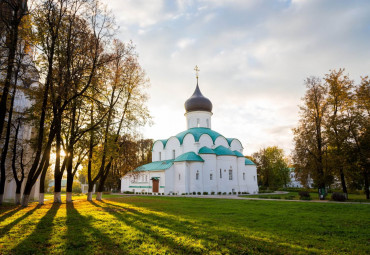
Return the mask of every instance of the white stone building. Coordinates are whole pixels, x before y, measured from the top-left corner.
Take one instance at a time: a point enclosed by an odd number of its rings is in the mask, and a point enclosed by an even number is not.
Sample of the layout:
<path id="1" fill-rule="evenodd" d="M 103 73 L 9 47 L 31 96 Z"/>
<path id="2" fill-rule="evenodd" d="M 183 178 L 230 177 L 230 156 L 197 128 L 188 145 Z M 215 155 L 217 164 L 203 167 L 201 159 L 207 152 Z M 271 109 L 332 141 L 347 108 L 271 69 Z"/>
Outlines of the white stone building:
<path id="1" fill-rule="evenodd" d="M 254 163 L 243 156 L 243 147 L 240 141 L 235 138 L 227 138 L 215 131 L 211 130 L 212 105 L 211 101 L 207 98 L 203 96 L 197 84 L 194 94 L 185 102 L 187 130 L 163 140 L 158 140 L 153 144 L 152 153 L 152 163 L 141 166 L 125 175 L 121 180 L 121 192 L 129 191 L 134 192 L 162 193 L 167 194 L 183 194 L 197 192 L 207 192 L 208 194 L 231 193 L 247 192 L 252 194 L 258 193 L 257 176 L 256 167 Z"/>

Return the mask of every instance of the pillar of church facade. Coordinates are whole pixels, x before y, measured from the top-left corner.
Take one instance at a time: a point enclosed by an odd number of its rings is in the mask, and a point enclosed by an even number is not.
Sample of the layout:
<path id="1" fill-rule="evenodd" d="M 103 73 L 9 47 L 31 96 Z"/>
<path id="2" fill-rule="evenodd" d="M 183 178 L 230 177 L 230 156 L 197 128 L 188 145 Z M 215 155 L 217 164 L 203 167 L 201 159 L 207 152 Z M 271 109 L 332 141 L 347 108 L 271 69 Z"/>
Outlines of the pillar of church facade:
<path id="1" fill-rule="evenodd" d="M 203 111 L 191 111 L 193 112 L 189 112 L 185 113 L 186 118 L 187 122 L 187 129 L 192 128 L 199 127 L 210 128 L 211 130 L 211 120 L 212 114 L 211 112 Z"/>

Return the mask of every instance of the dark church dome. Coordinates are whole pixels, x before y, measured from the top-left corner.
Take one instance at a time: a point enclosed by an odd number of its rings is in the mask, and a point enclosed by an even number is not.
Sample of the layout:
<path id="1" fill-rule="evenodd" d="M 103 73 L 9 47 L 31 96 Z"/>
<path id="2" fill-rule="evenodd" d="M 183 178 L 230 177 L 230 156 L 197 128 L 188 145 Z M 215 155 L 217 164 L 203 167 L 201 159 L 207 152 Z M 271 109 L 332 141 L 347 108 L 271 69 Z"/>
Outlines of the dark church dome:
<path id="1" fill-rule="evenodd" d="M 198 84 L 198 82 L 195 90 L 193 94 L 185 103 L 185 108 L 186 112 L 199 111 L 205 111 L 212 112 L 212 107 L 213 107 L 211 102 L 208 98 L 204 97 L 199 88 Z"/>

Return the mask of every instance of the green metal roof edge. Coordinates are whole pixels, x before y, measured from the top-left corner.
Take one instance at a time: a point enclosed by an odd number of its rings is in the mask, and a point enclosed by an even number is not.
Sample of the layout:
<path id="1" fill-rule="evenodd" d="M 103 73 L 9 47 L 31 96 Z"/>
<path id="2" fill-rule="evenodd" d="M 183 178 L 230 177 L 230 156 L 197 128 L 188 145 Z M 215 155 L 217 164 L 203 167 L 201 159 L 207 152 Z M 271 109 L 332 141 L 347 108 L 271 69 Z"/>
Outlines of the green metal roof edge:
<path id="1" fill-rule="evenodd" d="M 233 151 L 236 156 L 239 157 L 243 157 L 244 159 L 244 155 L 240 152 L 236 150 Z"/>
<path id="2" fill-rule="evenodd" d="M 170 160 L 156 161 L 137 167 L 134 171 L 152 171 L 161 170 L 165 170 L 169 168 L 173 165 L 173 159 Z M 149 170 L 148 168 L 149 166 Z"/>
<path id="3" fill-rule="evenodd" d="M 247 158 L 245 158 L 245 165 L 255 165 L 255 163 L 249 159 Z"/>
<path id="4" fill-rule="evenodd" d="M 182 154 L 175 159 L 174 162 L 193 161 L 202 162 L 204 162 L 204 160 L 198 155 L 196 153 L 191 151 L 192 152 L 189 152 Z"/>
<path id="5" fill-rule="evenodd" d="M 159 141 L 162 142 L 164 149 L 167 143 L 168 139 L 161 139 L 159 140 L 154 141 L 154 143 L 153 143 L 151 151 L 153 151 L 153 150 L 155 143 Z"/>
<path id="6" fill-rule="evenodd" d="M 214 150 L 216 154 L 216 155 L 220 156 L 227 155 L 232 156 L 236 156 L 234 152 L 227 148 L 221 145 L 217 147 Z"/>
<path id="7" fill-rule="evenodd" d="M 243 149 L 244 147 L 243 148 L 242 144 L 239 139 L 235 138 L 226 138 L 226 139 L 228 142 L 229 146 L 231 146 L 232 141 L 236 140 L 239 141 L 240 144 Z"/>
<path id="8" fill-rule="evenodd" d="M 217 132 L 210 129 L 211 128 L 199 127 L 194 127 L 196 128 L 191 128 L 182 132 L 181 132 L 175 136 L 179 141 L 181 146 L 182 144 L 184 139 L 187 134 L 192 134 L 194 138 L 195 142 L 197 142 L 199 141 L 201 136 L 205 134 L 207 134 L 212 140 L 214 144 L 215 142 L 215 140 L 220 136 L 226 139 L 225 137 Z M 193 134 L 196 133 L 192 131 L 203 131 L 199 134 Z"/>
<path id="9" fill-rule="evenodd" d="M 213 151 L 214 150 L 205 146 L 203 146 L 203 147 L 199 149 L 198 154 L 217 154 Z"/>

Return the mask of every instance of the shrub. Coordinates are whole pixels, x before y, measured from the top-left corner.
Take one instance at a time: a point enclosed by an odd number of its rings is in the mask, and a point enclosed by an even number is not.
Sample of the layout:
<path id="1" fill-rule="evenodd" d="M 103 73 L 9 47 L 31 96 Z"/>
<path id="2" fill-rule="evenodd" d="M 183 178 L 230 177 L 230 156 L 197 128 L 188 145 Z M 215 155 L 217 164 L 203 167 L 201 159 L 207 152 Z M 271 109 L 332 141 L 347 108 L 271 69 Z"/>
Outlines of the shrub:
<path id="1" fill-rule="evenodd" d="M 301 200 L 308 200 L 312 199 L 310 197 L 310 195 L 308 191 L 299 191 L 299 195 Z"/>
<path id="2" fill-rule="evenodd" d="M 270 199 L 281 199 L 281 197 L 279 196 L 271 196 Z"/>
<path id="3" fill-rule="evenodd" d="M 233 194 L 231 193 L 233 192 L 229 192 L 229 195 Z"/>
<path id="4" fill-rule="evenodd" d="M 196 192 L 193 192 L 193 195 L 196 195 Z"/>
<path id="5" fill-rule="evenodd" d="M 337 201 L 342 201 L 340 202 L 346 201 L 346 197 L 344 193 L 336 192 L 332 193 L 332 197 L 331 195 L 332 200 Z"/>
<path id="6" fill-rule="evenodd" d="M 215 192 L 213 191 L 212 190 L 211 195 L 215 195 Z"/>
<path id="7" fill-rule="evenodd" d="M 220 195 L 223 193 L 219 192 L 216 194 Z"/>
<path id="8" fill-rule="evenodd" d="M 241 194 L 241 192 L 238 192 L 238 194 Z"/>
<path id="9" fill-rule="evenodd" d="M 226 195 L 226 192 L 221 193 L 224 195 Z"/>
<path id="10" fill-rule="evenodd" d="M 293 195 L 289 195 L 291 196 L 286 196 L 285 199 L 288 200 L 293 200 L 295 196 Z"/>
<path id="11" fill-rule="evenodd" d="M 81 193 L 82 191 L 80 182 L 74 181 L 72 185 L 72 192 L 75 193 Z"/>
<path id="12" fill-rule="evenodd" d="M 208 195 L 208 192 L 203 192 L 203 195 Z"/>
<path id="13" fill-rule="evenodd" d="M 201 195 L 201 192 L 197 192 L 197 195 Z"/>
<path id="14" fill-rule="evenodd" d="M 236 192 L 232 192 L 233 196 L 234 195 L 238 194 Z"/>
<path id="15" fill-rule="evenodd" d="M 163 192 L 162 195 L 165 195 Z"/>
<path id="16" fill-rule="evenodd" d="M 185 195 L 185 193 L 181 193 L 181 195 Z"/>

